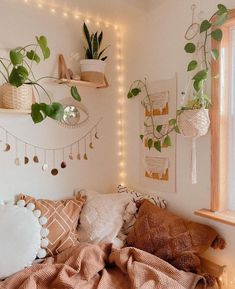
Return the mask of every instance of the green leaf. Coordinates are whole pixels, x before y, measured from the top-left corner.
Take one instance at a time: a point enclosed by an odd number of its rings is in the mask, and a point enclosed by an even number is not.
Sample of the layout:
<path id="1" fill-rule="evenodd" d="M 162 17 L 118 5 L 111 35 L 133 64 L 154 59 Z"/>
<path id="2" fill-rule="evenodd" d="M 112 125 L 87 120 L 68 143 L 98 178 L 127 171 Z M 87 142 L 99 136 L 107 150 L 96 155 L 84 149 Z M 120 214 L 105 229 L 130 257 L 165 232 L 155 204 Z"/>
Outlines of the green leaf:
<path id="1" fill-rule="evenodd" d="M 33 50 L 29 51 L 28 51 L 26 55 L 28 59 L 37 62 L 35 63 L 39 63 L 40 62 L 40 58 L 37 53 Z"/>
<path id="2" fill-rule="evenodd" d="M 104 57 L 100 59 L 103 61 L 104 61 L 108 58 L 107 57 L 107 56 Z"/>
<path id="3" fill-rule="evenodd" d="M 133 88 L 131 91 L 131 92 L 133 96 L 137 96 L 141 91 L 141 89 L 139 88 Z"/>
<path id="4" fill-rule="evenodd" d="M 199 92 L 202 87 L 203 83 L 203 80 L 195 80 L 193 84 L 194 89 L 198 92 Z"/>
<path id="5" fill-rule="evenodd" d="M 54 102 L 50 106 L 50 113 L 47 114 L 47 116 L 53 119 L 57 120 L 61 120 L 63 117 L 64 113 L 64 109 L 62 104 Z"/>
<path id="6" fill-rule="evenodd" d="M 71 91 L 70 91 L 73 98 L 78 101 L 80 102 L 81 101 L 81 97 L 80 94 L 79 94 L 76 86 L 72 86 L 71 89 Z"/>
<path id="7" fill-rule="evenodd" d="M 176 133 L 180 134 L 181 133 L 179 127 L 176 125 L 174 129 Z"/>
<path id="8" fill-rule="evenodd" d="M 89 31 L 85 22 L 84 21 L 83 27 L 83 31 L 85 36 L 86 42 L 87 40 L 87 44 L 88 46 L 90 51 L 92 52 L 92 48 L 91 37 Z"/>
<path id="9" fill-rule="evenodd" d="M 133 95 L 130 90 L 127 95 L 127 99 L 128 97 L 129 99 L 133 97 Z"/>
<path id="10" fill-rule="evenodd" d="M 148 139 L 148 143 L 147 144 L 149 149 L 151 149 L 151 148 L 153 144 L 153 140 L 152 139 Z"/>
<path id="11" fill-rule="evenodd" d="M 217 29 L 213 31 L 212 30 L 211 36 L 214 40 L 219 41 L 221 41 L 223 36 L 223 34 L 222 30 L 218 28 L 219 29 Z"/>
<path id="12" fill-rule="evenodd" d="M 200 33 L 202 33 L 206 31 L 211 28 L 212 24 L 207 20 L 206 20 L 202 21 L 202 22 L 200 26 Z"/>
<path id="13" fill-rule="evenodd" d="M 227 20 L 228 18 L 228 14 L 226 13 L 222 13 L 224 14 L 219 15 L 215 23 L 216 26 L 220 26 L 224 24 Z"/>
<path id="14" fill-rule="evenodd" d="M 140 138 L 143 142 L 144 135 L 140 135 Z"/>
<path id="15" fill-rule="evenodd" d="M 42 53 L 44 57 L 44 60 L 48 59 L 50 56 L 50 50 L 47 45 L 47 38 L 44 36 L 39 36 L 41 37 L 36 37 L 37 42 L 41 49 Z"/>
<path id="16" fill-rule="evenodd" d="M 176 124 L 176 119 L 170 119 L 169 121 L 169 125 L 173 126 L 174 125 Z"/>
<path id="17" fill-rule="evenodd" d="M 219 57 L 219 51 L 216 49 L 212 49 L 211 51 L 211 55 L 214 60 L 216 61 Z"/>
<path id="18" fill-rule="evenodd" d="M 188 66 L 187 71 L 191 71 L 195 69 L 196 68 L 198 64 L 197 61 L 193 60 L 188 64 Z"/>
<path id="19" fill-rule="evenodd" d="M 41 111 L 41 105 L 38 103 L 34 103 L 36 104 L 32 104 L 31 109 L 31 116 L 34 123 L 38 123 L 42 122 L 45 118 L 45 117 Z"/>
<path id="20" fill-rule="evenodd" d="M 97 31 L 94 35 L 92 43 L 93 59 L 98 59 L 98 54 L 99 46 L 97 33 Z"/>
<path id="21" fill-rule="evenodd" d="M 99 53 L 98 58 L 99 60 L 100 58 L 104 52 L 109 46 L 106 47 Z M 106 56 L 106 58 L 107 58 L 107 57 Z"/>
<path id="22" fill-rule="evenodd" d="M 197 73 L 196 74 L 193 78 L 193 80 L 199 81 L 204 80 L 206 80 L 208 77 L 208 71 L 209 70 L 206 69 L 202 70 Z"/>
<path id="23" fill-rule="evenodd" d="M 100 48 L 102 43 L 103 37 L 103 32 L 102 30 L 98 37 L 99 46 Z"/>
<path id="24" fill-rule="evenodd" d="M 164 140 L 163 145 L 171 146 L 172 145 L 171 140 L 169 136 L 167 136 Z"/>
<path id="25" fill-rule="evenodd" d="M 19 66 L 16 68 L 14 67 L 9 77 L 9 83 L 13 85 L 14 86 L 19 87 L 25 83 L 27 79 L 29 74 L 27 70 L 24 66 Z"/>
<path id="26" fill-rule="evenodd" d="M 219 4 L 217 5 L 218 9 L 217 15 L 221 15 L 225 13 L 228 13 L 228 11 L 227 7 L 222 4 Z"/>
<path id="27" fill-rule="evenodd" d="M 15 66 L 22 64 L 23 60 L 23 54 L 22 56 L 21 52 L 15 50 L 11 50 L 10 53 L 10 59 L 14 67 Z"/>
<path id="28" fill-rule="evenodd" d="M 194 53 L 196 51 L 196 47 L 194 43 L 187 43 L 184 48 L 184 50 L 188 53 Z"/>
<path id="29" fill-rule="evenodd" d="M 156 128 L 157 132 L 160 133 L 163 127 L 163 125 L 158 125 Z"/>
<path id="30" fill-rule="evenodd" d="M 155 143 L 154 141 L 154 146 L 157 151 L 161 152 L 161 141 L 156 141 Z"/>

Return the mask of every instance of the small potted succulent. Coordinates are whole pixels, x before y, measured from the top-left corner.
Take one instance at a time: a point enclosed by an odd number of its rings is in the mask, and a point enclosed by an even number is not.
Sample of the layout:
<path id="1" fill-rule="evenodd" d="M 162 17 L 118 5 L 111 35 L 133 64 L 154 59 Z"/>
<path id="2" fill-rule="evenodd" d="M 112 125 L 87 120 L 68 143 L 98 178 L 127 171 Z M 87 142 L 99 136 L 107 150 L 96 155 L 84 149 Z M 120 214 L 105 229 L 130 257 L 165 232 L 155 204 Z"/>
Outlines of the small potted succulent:
<path id="1" fill-rule="evenodd" d="M 86 81 L 92 82 L 100 84 L 104 83 L 104 78 L 105 68 L 106 64 L 105 61 L 107 58 L 107 56 L 103 56 L 103 52 L 104 53 L 108 47 L 108 46 L 102 49 L 101 47 L 103 38 L 103 33 L 101 30 L 100 34 L 98 31 L 94 33 L 90 33 L 86 23 L 83 24 L 83 29 L 85 41 L 85 59 L 84 59 L 80 61 L 81 71 L 81 80 Z"/>
<path id="2" fill-rule="evenodd" d="M 36 79 L 35 75 L 32 69 L 34 63 L 39 64 L 42 58 L 45 60 L 50 57 L 50 50 L 47 43 L 47 39 L 45 36 L 41 36 L 36 38 L 36 42 L 28 45 L 10 50 L 9 54 L 9 58 L 4 58 L 0 57 L 0 72 L 5 82 L 1 87 L 1 100 L 3 107 L 8 109 L 29 110 L 31 109 L 31 115 L 34 123 L 38 123 L 42 121 L 47 117 L 58 120 L 62 118 L 64 113 L 63 106 L 57 102 L 52 102 L 50 96 L 47 91 L 39 81 L 48 78 L 55 78 L 46 76 Z M 49 98 L 49 104 L 45 103 L 37 103 L 34 94 L 36 92 L 40 101 L 40 90 Z M 71 87 L 71 94 L 76 100 L 81 101 L 81 99 L 76 87 Z M 41 55 L 36 52 L 40 49 Z"/>
<path id="3" fill-rule="evenodd" d="M 210 124 L 209 113 L 209 109 L 211 105 L 211 97 L 204 92 L 206 81 L 208 80 L 212 57 L 212 61 L 217 61 L 219 57 L 219 51 L 215 49 L 208 50 L 208 43 L 209 37 L 218 42 L 221 42 L 223 36 L 223 32 L 219 27 L 226 22 L 229 10 L 223 5 L 219 3 L 218 9 L 209 20 L 205 20 L 200 23 L 198 32 L 192 39 L 201 37 L 201 43 L 199 38 L 198 45 L 190 40 L 184 47 L 185 52 L 197 57 L 191 60 L 188 65 L 187 71 L 189 72 L 196 71 L 191 80 L 193 87 L 193 96 L 191 97 L 186 96 L 188 100 L 185 105 L 182 106 L 178 112 L 178 125 L 181 133 L 187 137 L 199 137 L 205 135 L 208 131 Z"/>

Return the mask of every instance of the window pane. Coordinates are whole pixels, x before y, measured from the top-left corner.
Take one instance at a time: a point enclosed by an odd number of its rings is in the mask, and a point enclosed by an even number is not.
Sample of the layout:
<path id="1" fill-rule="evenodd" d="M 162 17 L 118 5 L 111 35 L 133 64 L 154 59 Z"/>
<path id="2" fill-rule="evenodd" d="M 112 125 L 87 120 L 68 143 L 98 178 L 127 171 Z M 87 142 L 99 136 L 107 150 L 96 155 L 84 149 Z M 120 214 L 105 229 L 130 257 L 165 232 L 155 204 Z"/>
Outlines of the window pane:
<path id="1" fill-rule="evenodd" d="M 230 210 L 235 210 L 235 104 L 234 106 L 235 100 L 235 27 L 232 27 L 231 32 L 231 68 L 230 66 L 231 72 L 231 79 L 230 84 L 231 82 L 230 91 L 231 98 L 230 106 L 231 110 L 230 125 L 230 130 L 229 149 L 229 178 L 228 182 L 229 184 L 228 188 L 229 188 L 228 206 Z"/>

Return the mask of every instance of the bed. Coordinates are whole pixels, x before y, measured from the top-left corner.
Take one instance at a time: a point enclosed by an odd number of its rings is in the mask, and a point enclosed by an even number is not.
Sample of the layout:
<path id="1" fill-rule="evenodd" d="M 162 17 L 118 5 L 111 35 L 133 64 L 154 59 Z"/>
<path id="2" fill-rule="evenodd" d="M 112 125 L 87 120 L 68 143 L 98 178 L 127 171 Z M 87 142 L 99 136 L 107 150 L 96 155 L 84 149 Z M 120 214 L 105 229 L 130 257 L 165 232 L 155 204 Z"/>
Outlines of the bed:
<path id="1" fill-rule="evenodd" d="M 29 196 L 19 196 L 18 205 L 35 215 L 40 211 L 39 219 L 45 226 L 46 222 L 46 214 L 49 214 L 49 207 L 56 206 L 48 216 L 47 226 L 52 229 L 56 212 L 61 217 L 66 211 L 71 212 L 71 207 L 78 201 L 79 206 L 72 210 L 80 214 L 79 226 L 87 225 L 79 232 L 83 239 L 71 245 L 71 235 L 63 236 L 63 243 L 53 242 L 49 238 L 46 256 L 41 253 L 41 259 L 37 258 L 32 265 L 15 273 L 0 281 L 0 289 L 56 289 L 132 289 L 164 289 L 168 288 L 177 289 L 197 289 L 208 288 L 208 277 L 211 273 L 218 281 L 210 288 L 223 288 L 220 280 L 224 270 L 224 266 L 219 266 L 203 259 L 201 261 L 201 274 L 186 272 L 172 265 L 169 259 L 165 260 L 152 252 L 147 247 L 143 250 L 134 242 L 132 247 L 126 238 L 126 244 L 118 247 L 115 241 L 121 230 L 127 231 L 133 240 L 133 233 L 141 223 L 141 206 L 137 215 L 133 210 L 133 205 L 137 204 L 133 199 L 138 198 L 137 210 L 141 203 L 153 206 L 154 211 L 157 206 L 162 214 L 166 203 L 158 198 L 146 200 L 142 196 L 128 192 L 131 197 L 126 198 L 122 190 L 121 194 L 112 194 L 104 196 L 90 191 L 85 193 L 86 197 L 79 194 L 79 198 L 58 202 L 33 199 Z M 120 220 L 120 216 L 128 222 L 128 227 L 114 220 L 114 217 Z M 69 217 L 73 225 L 77 226 L 78 218 Z M 118 209 L 125 208 L 125 212 Z M 79 212 L 84 205 L 81 214 Z M 142 227 L 141 232 L 146 231 Z M 41 242 L 46 240 L 44 236 Z M 40 231 L 48 229 L 44 228 Z"/>

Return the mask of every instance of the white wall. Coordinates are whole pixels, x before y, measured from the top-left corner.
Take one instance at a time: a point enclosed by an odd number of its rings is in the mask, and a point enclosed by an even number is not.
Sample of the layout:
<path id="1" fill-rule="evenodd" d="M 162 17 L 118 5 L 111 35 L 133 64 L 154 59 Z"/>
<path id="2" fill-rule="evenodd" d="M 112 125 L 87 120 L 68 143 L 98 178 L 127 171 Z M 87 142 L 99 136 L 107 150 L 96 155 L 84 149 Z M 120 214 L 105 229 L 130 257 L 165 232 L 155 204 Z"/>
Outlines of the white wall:
<path id="1" fill-rule="evenodd" d="M 128 26 L 125 43 L 126 49 L 126 62 L 127 74 L 129 83 L 136 79 L 147 77 L 149 81 L 172 78 L 177 71 L 178 75 L 178 101 L 180 96 L 181 91 L 184 91 L 188 77 L 186 71 L 186 66 L 189 60 L 186 55 L 183 48 L 186 42 L 184 35 L 187 28 L 191 23 L 191 6 L 194 2 L 197 6 L 196 16 L 203 10 L 203 16 L 206 20 L 214 11 L 219 2 L 211 0 L 203 1 L 173 0 L 165 0 L 163 1 L 151 1 L 152 5 L 131 25 Z M 138 189 L 158 193 L 168 201 L 170 209 L 188 217 L 210 225 L 217 229 L 226 240 L 228 244 L 226 249 L 221 252 L 213 252 L 211 249 L 208 256 L 219 263 L 228 265 L 230 279 L 234 278 L 235 274 L 235 254 L 234 250 L 235 238 L 235 232 L 234 227 L 214 222 L 194 216 L 193 212 L 198 209 L 203 208 L 209 208 L 210 202 L 210 134 L 197 141 L 198 180 L 198 184 L 192 185 L 190 181 L 190 141 L 180 136 L 177 137 L 177 193 L 167 194 L 159 191 L 157 186 L 145 187 L 140 183 L 139 170 L 140 162 L 139 129 L 140 99 L 136 98 L 137 99 L 127 102 L 127 110 L 126 115 L 127 129 L 126 133 L 127 139 L 127 162 L 128 184 Z M 232 9 L 235 5 L 235 0 L 221 1 Z"/>
<path id="2" fill-rule="evenodd" d="M 71 195 L 74 188 L 93 188 L 105 192 L 110 192 L 116 184 L 118 176 L 116 111 L 118 94 L 117 89 L 117 73 L 116 69 L 117 61 L 116 56 L 117 46 L 116 30 L 111 26 L 107 27 L 101 26 L 104 31 L 104 45 L 112 44 L 107 52 L 109 57 L 107 61 L 107 75 L 110 85 L 108 89 L 79 88 L 83 104 L 87 106 L 91 117 L 87 124 L 77 129 L 67 129 L 60 126 L 54 121 L 49 119 L 41 124 L 34 125 L 30 117 L 24 115 L 0 114 L 0 125 L 21 139 L 32 144 L 49 148 L 64 146 L 76 140 L 84 134 L 103 116 L 103 120 L 98 130 L 101 139 L 96 142 L 94 151 L 88 150 L 88 161 L 68 161 L 68 169 L 60 170 L 58 176 L 54 177 L 48 172 L 44 173 L 41 169 L 41 163 L 37 165 L 32 163 L 26 167 L 22 166 L 18 167 L 14 165 L 15 154 L 14 149 L 14 139 L 10 138 L 13 150 L 7 153 L 2 152 L 3 142 L 0 146 L 0 199 L 10 199 L 19 192 L 23 192 L 43 197 L 58 198 Z M 0 4 L 0 18 L 2 28 L 0 34 L 0 50 L 3 54 L 5 48 L 10 48 L 31 43 L 36 35 L 46 35 L 52 52 L 50 60 L 39 65 L 35 72 L 38 76 L 52 75 L 57 76 L 57 57 L 59 53 L 63 53 L 69 65 L 78 73 L 79 64 L 70 58 L 71 53 L 79 52 L 81 57 L 83 53 L 82 35 L 83 15 L 76 21 L 71 14 L 66 18 L 61 15 L 69 9 L 75 12 L 81 11 L 89 16 L 99 15 L 111 23 L 118 23 L 115 14 L 111 16 L 110 12 L 115 7 L 107 6 L 104 0 L 100 10 L 93 8 L 91 4 L 97 5 L 97 1 L 79 1 L 79 8 L 75 1 L 29 1 L 25 4 L 23 0 L 2 0 Z M 68 87 L 55 84 L 50 84 L 47 80 L 45 84 L 55 101 L 59 100 L 70 95 Z M 57 153 L 57 168 L 61 159 L 61 152 Z M 93 30 L 97 29 L 93 21 L 89 24 Z M 55 7 L 56 13 L 52 14 L 49 7 Z M 20 156 L 23 157 L 23 148 L 20 144 Z M 2 140 L 5 141 L 4 134 L 1 130 L 0 135 Z M 43 152 L 39 151 L 39 158 L 43 159 Z M 30 157 L 32 158 L 34 150 L 30 149 Z M 37 3 L 42 3 L 42 8 L 38 8 Z"/>

